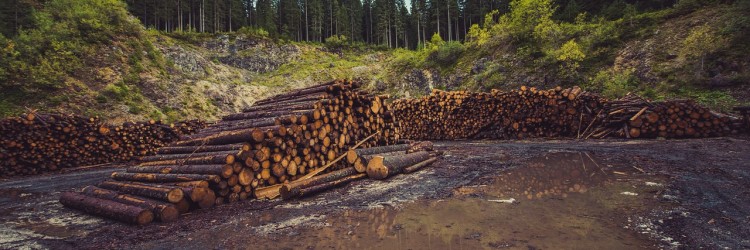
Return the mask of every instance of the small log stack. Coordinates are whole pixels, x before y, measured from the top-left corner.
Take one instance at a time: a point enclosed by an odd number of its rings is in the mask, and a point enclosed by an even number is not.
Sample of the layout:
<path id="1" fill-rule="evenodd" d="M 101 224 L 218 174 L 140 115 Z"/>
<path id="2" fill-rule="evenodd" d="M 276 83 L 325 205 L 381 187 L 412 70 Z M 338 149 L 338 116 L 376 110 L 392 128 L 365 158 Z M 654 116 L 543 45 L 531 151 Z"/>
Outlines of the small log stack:
<path id="1" fill-rule="evenodd" d="M 98 118 L 87 118 L 79 116 L 56 114 L 46 114 L 34 112 L 17 117 L 12 117 L 0 120 L 0 176 L 30 175 L 67 168 L 121 161 L 128 161 L 142 156 L 155 154 L 157 149 L 179 139 L 179 136 L 193 133 L 198 129 L 204 127 L 205 123 L 196 120 L 167 125 L 158 121 L 154 121 L 134 123 L 130 122 L 114 126 L 105 123 Z"/>
<path id="2" fill-rule="evenodd" d="M 490 93 L 472 93 L 464 91 L 449 91 L 434 90 L 430 95 L 416 99 L 403 99 L 394 101 L 394 114 L 399 125 L 400 137 L 419 140 L 438 139 L 494 139 L 549 138 L 603 138 L 607 137 L 624 138 L 687 138 L 731 135 L 744 131 L 740 119 L 724 114 L 719 114 L 688 100 L 653 102 L 631 95 L 611 101 L 577 87 L 567 89 L 557 88 L 546 90 L 538 90 L 534 88 L 521 87 L 520 89 L 506 92 L 494 90 Z"/>
<path id="3" fill-rule="evenodd" d="M 593 138 L 615 137 L 622 138 L 693 138 L 726 136 L 740 133 L 744 130 L 741 119 L 725 114 L 717 113 L 699 105 L 691 100 L 678 100 L 659 102 L 651 102 L 635 95 L 628 95 L 620 99 L 608 102 L 598 117 L 598 126 L 585 136 Z"/>
<path id="4" fill-rule="evenodd" d="M 111 175 L 113 180 L 102 183 L 97 187 L 117 192 L 120 197 L 125 195 L 171 203 L 181 212 L 259 197 L 265 197 L 264 192 L 278 189 L 283 184 L 310 178 L 316 174 L 331 175 L 352 167 L 347 161 L 337 161 L 356 145 L 362 148 L 393 144 L 398 141 L 394 119 L 389 106 L 382 101 L 388 96 L 372 95 L 358 89 L 360 82 L 338 80 L 319 85 L 296 90 L 259 101 L 241 113 L 225 116 L 222 120 L 203 129 L 194 134 L 181 136 L 180 140 L 158 150 L 158 154 L 141 158 L 141 164 L 127 168 L 125 172 L 116 172 Z M 112 200 L 113 194 L 94 197 Z M 183 196 L 179 197 L 173 189 L 182 190 Z M 350 181 L 365 176 L 361 174 L 346 180 Z M 153 208 L 156 219 L 162 218 Z M 132 219 L 122 221 L 132 222 L 137 221 Z"/>

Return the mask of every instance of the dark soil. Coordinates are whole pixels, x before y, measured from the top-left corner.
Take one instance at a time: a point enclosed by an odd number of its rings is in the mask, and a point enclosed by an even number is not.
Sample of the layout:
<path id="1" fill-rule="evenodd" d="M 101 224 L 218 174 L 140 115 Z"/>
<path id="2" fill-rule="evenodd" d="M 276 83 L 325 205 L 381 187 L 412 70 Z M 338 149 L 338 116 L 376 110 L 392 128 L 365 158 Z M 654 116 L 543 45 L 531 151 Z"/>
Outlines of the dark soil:
<path id="1" fill-rule="evenodd" d="M 717 138 L 696 140 L 575 141 L 571 140 L 495 141 L 460 141 L 435 143 L 445 154 L 443 158 L 428 168 L 412 174 L 397 176 L 384 181 L 362 180 L 334 190 L 293 201 L 249 201 L 226 205 L 185 215 L 176 222 L 131 226 L 87 215 L 63 207 L 56 201 L 60 193 L 104 180 L 112 169 L 101 169 L 0 181 L 0 248 L 17 248 L 21 247 L 62 249 L 143 248 L 181 249 L 214 248 L 377 248 L 558 248 L 749 248 L 750 243 L 750 142 L 745 138 Z M 500 201 L 510 198 L 516 200 L 513 204 Z"/>

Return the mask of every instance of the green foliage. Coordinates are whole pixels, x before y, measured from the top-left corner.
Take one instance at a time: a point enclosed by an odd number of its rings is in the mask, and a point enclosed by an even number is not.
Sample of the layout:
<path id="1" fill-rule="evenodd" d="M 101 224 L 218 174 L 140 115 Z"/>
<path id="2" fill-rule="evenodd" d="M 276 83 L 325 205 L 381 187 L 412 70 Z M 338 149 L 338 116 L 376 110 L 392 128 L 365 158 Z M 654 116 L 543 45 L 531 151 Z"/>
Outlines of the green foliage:
<path id="1" fill-rule="evenodd" d="M 188 43 L 197 45 L 213 37 L 213 35 L 209 33 L 205 33 L 197 32 L 190 30 L 180 31 L 182 30 L 178 30 L 173 32 L 166 32 L 160 33 L 168 36 Z M 153 29 L 148 29 L 151 30 Z"/>
<path id="2" fill-rule="evenodd" d="M 434 66 L 446 67 L 454 64 L 465 50 L 464 44 L 456 41 L 449 41 L 438 46 L 435 50 L 431 52 L 426 60 Z"/>
<path id="3" fill-rule="evenodd" d="M 707 25 L 703 25 L 693 29 L 683 42 L 683 46 L 680 51 L 680 57 L 686 60 L 696 60 L 695 64 L 696 66 L 696 75 L 700 75 L 704 70 L 705 59 L 707 55 L 716 51 L 723 46 L 724 39 L 717 35 L 711 27 Z"/>
<path id="4" fill-rule="evenodd" d="M 437 49 L 437 48 L 441 46 L 445 43 L 441 36 L 437 33 L 434 33 L 429 42 L 425 47 L 428 50 L 432 51 Z"/>
<path id="5" fill-rule="evenodd" d="M 251 37 L 262 38 L 268 38 L 270 33 L 262 28 L 257 28 L 249 26 L 246 26 L 241 28 L 236 32 L 238 33 L 246 35 Z"/>
<path id="6" fill-rule="evenodd" d="M 325 39 L 325 46 L 330 49 L 340 49 L 348 45 L 348 39 L 346 36 L 342 35 L 334 35 Z"/>
<path id="7" fill-rule="evenodd" d="M 727 91 L 717 90 L 711 90 L 699 89 L 691 87 L 684 87 L 679 89 L 674 92 L 674 97 L 689 98 L 693 99 L 700 103 L 709 107 L 718 109 L 722 111 L 729 111 L 735 106 L 739 104 L 738 100 L 737 100 L 731 95 Z"/>
<path id="8" fill-rule="evenodd" d="M 42 11 L 33 12 L 33 28 L 21 30 L 12 40 L 0 39 L 0 45 L 4 48 L 2 52 L 4 56 L 0 61 L 0 65 L 3 69 L 0 73 L 0 88 L 19 88 L 26 92 L 38 92 L 44 90 L 55 90 L 67 87 L 65 78 L 83 66 L 82 58 L 96 53 L 96 46 L 111 41 L 114 37 L 131 36 L 139 36 L 140 28 L 137 22 L 128 15 L 124 2 L 117 0 L 53 0 L 46 2 Z"/>
<path id="9" fill-rule="evenodd" d="M 561 66 L 562 74 L 563 74 L 569 77 L 573 77 L 577 75 L 577 71 L 580 66 L 579 63 L 583 61 L 586 57 L 580 46 L 573 40 L 568 40 L 560 49 L 556 51 L 556 59 L 561 62 L 562 62 Z"/>
<path id="10" fill-rule="evenodd" d="M 391 66 L 399 71 L 408 69 L 412 69 L 422 67 L 424 62 L 424 58 L 422 51 L 415 51 L 404 49 L 397 49 L 392 52 L 392 62 Z"/>
<path id="11" fill-rule="evenodd" d="M 599 71 L 591 81 L 590 85 L 595 89 L 600 91 L 604 96 L 612 98 L 618 98 L 623 96 L 628 93 L 636 90 L 638 86 L 638 80 L 634 74 L 634 70 L 629 69 L 621 71 L 607 70 Z"/>
<path id="12" fill-rule="evenodd" d="M 535 30 L 540 29 L 537 26 L 541 24 L 547 25 L 551 22 L 555 9 L 551 0 L 515 0 L 510 3 L 511 12 L 503 18 L 502 17 L 500 25 L 507 25 L 513 33 L 512 35 L 516 36 L 522 41 L 529 38 Z"/>
<path id="13" fill-rule="evenodd" d="M 489 39 L 489 34 L 486 29 L 484 29 L 480 28 L 478 24 L 473 24 L 470 28 L 467 35 L 466 36 L 466 42 L 468 43 L 472 43 L 478 46 L 484 45 Z"/>

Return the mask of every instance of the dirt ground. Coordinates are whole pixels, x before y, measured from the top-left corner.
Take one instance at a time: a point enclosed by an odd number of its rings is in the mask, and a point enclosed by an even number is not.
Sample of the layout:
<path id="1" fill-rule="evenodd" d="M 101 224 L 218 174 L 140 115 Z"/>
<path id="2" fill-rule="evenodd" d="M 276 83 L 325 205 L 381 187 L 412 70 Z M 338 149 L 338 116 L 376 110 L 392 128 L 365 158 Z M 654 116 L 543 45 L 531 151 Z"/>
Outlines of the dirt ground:
<path id="1" fill-rule="evenodd" d="M 443 158 L 428 168 L 412 174 L 397 176 L 384 181 L 361 180 L 327 192 L 292 201 L 247 201 L 186 214 L 176 222 L 131 226 L 87 215 L 62 207 L 57 201 L 60 192 L 82 187 L 105 179 L 113 168 L 99 169 L 0 181 L 0 248 L 100 249 L 105 248 L 158 249 L 252 248 L 257 249 L 478 249 L 563 249 L 750 248 L 750 141 L 746 138 L 716 138 L 696 140 L 608 140 L 586 141 L 562 140 L 436 142 L 437 148 L 445 152 Z"/>

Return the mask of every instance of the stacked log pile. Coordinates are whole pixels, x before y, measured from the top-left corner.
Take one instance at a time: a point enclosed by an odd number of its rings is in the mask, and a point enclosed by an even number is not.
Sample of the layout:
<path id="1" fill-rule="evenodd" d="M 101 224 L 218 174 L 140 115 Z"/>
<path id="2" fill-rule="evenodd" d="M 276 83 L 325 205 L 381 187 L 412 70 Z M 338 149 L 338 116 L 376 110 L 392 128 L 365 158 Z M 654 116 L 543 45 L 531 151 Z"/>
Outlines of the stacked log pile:
<path id="1" fill-rule="evenodd" d="M 740 133 L 743 129 L 742 120 L 729 115 L 717 113 L 699 105 L 691 100 L 679 100 L 659 102 L 650 102 L 640 97 L 633 95 L 629 95 L 617 100 L 611 101 L 604 105 L 604 108 L 598 118 L 597 127 L 584 137 L 603 138 L 608 136 L 622 138 L 693 138 L 727 136 Z"/>
<path id="2" fill-rule="evenodd" d="M 490 93 L 470 93 L 463 91 L 448 91 L 434 90 L 430 95 L 417 99 L 398 100 L 394 102 L 394 113 L 399 121 L 400 135 L 405 138 L 416 139 L 458 139 L 475 138 L 506 139 L 511 138 L 576 136 L 588 122 L 592 121 L 604 100 L 577 87 L 567 89 L 557 88 L 546 90 L 522 87 L 518 90 L 506 92 L 494 90 Z"/>
<path id="3" fill-rule="evenodd" d="M 522 87 L 520 89 L 506 92 L 494 90 L 490 93 L 468 93 L 464 91 L 454 91 L 450 92 L 435 90 L 429 95 L 418 99 L 403 99 L 394 101 L 394 111 L 402 137 L 412 139 L 509 139 L 543 137 L 550 138 L 603 138 L 607 137 L 624 138 L 687 138 L 731 135 L 743 131 L 740 119 L 724 114 L 719 114 L 688 100 L 653 102 L 631 95 L 611 101 L 589 92 L 583 91 L 578 87 L 563 89 L 559 87 L 547 90 Z"/>
<path id="4" fill-rule="evenodd" d="M 371 95 L 358 89 L 360 83 L 351 81 L 333 81 L 328 83 L 281 94 L 258 102 L 241 113 L 226 116 L 219 122 L 211 125 L 195 134 L 182 136 L 179 141 L 159 149 L 157 155 L 143 157 L 140 164 L 112 174 L 112 180 L 98 187 L 142 199 L 153 199 L 173 203 L 180 211 L 229 203 L 252 198 L 276 198 L 281 185 L 312 178 L 318 174 L 330 175 L 353 167 L 347 161 L 340 161 L 351 148 L 395 144 L 397 140 L 394 119 L 389 106 L 384 103 L 385 96 Z M 140 223 L 135 217 L 134 209 L 122 209 L 123 206 L 136 206 L 132 204 L 123 204 L 117 209 L 102 207 L 94 209 L 78 197 L 67 197 L 79 200 L 61 202 L 75 208 L 99 215 L 133 223 Z M 185 195 L 179 199 L 169 196 L 170 187 L 178 187 Z M 112 200 L 112 195 L 93 198 Z M 186 183 L 201 183 L 187 186 L 182 186 Z"/>
<path id="5" fill-rule="evenodd" d="M 135 123 L 125 123 L 121 125 L 109 125 L 96 118 L 87 118 L 78 116 L 57 114 L 30 113 L 19 117 L 13 117 L 0 120 L 0 176 L 31 175 L 66 168 L 106 163 L 120 161 L 128 161 L 137 157 L 154 154 L 158 148 L 178 139 L 180 135 L 192 133 L 205 125 L 199 121 L 190 121 L 168 125 L 155 121 Z"/>

